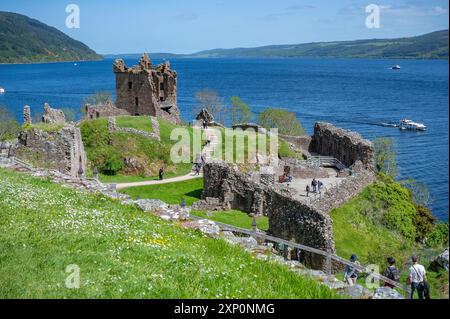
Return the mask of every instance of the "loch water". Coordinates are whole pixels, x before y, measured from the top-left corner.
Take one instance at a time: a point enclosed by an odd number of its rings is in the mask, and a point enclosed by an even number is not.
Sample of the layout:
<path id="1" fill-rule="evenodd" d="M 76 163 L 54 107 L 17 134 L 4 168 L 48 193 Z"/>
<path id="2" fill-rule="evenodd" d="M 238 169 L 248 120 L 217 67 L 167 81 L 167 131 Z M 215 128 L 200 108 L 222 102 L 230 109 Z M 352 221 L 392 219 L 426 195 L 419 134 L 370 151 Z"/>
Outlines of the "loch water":
<path id="1" fill-rule="evenodd" d="M 294 112 L 308 132 L 312 133 L 313 126 L 316 121 L 327 121 L 344 128 L 357 131 L 365 138 L 389 137 L 397 141 L 399 177 L 403 179 L 411 177 L 425 184 L 433 196 L 432 211 L 440 220 L 448 220 L 449 172 L 449 120 L 448 61 L 428 60 L 303 59 L 171 59 L 171 66 L 178 72 L 178 103 L 184 120 L 188 121 L 193 118 L 192 108 L 196 105 L 195 92 L 207 88 L 215 90 L 229 103 L 229 98 L 234 95 L 241 97 L 257 113 L 268 107 L 284 108 Z M 4 87 L 7 93 L 0 95 L 0 105 L 6 106 L 21 121 L 23 105 L 30 105 L 33 112 L 42 112 L 44 102 L 58 108 L 72 108 L 78 113 L 85 97 L 100 91 L 114 92 L 115 84 L 111 60 L 90 62 L 33 64 L 27 65 L 0 65 L 0 87 Z M 402 131 L 394 127 L 384 127 L 383 123 L 397 122 L 404 117 L 428 125 L 427 132 Z M 392 70 L 391 65 L 399 64 L 402 70 Z M 128 65 L 136 64 L 136 60 L 125 60 Z"/>

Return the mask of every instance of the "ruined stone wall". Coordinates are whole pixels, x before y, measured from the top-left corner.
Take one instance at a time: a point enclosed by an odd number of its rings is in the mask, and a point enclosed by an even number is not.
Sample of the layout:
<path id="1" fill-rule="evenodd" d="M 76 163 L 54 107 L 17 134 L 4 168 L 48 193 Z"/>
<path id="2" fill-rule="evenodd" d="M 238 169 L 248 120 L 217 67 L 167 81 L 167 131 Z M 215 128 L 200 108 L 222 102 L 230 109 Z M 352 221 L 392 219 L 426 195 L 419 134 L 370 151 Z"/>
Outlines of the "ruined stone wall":
<path id="1" fill-rule="evenodd" d="M 52 124 L 64 124 L 66 121 L 65 116 L 62 110 L 55 109 L 51 108 L 49 104 L 45 102 L 44 109 L 44 113 L 42 117 L 42 121 L 43 123 Z"/>
<path id="2" fill-rule="evenodd" d="M 85 105 L 85 118 L 88 119 L 93 119 L 105 117 L 118 116 L 125 116 L 130 115 L 130 113 L 124 109 L 120 109 L 114 106 L 112 102 L 107 102 L 109 103 L 105 103 L 96 105 L 88 105 L 90 104 Z"/>
<path id="3" fill-rule="evenodd" d="M 204 208 L 216 205 L 215 209 L 236 209 L 255 214 L 263 214 L 269 217 L 269 234 L 322 250 L 330 249 L 333 254 L 335 250 L 332 236 L 332 223 L 330 217 L 319 210 L 295 199 L 288 194 L 284 194 L 280 188 L 255 181 L 251 176 L 242 173 L 223 163 L 207 163 L 204 168 L 204 182 L 203 201 L 197 205 Z M 320 256 L 304 252 L 305 263 L 318 268 L 325 268 L 325 260 Z"/>
<path id="4" fill-rule="evenodd" d="M 141 59 L 138 65 L 128 69 L 122 60 L 116 60 L 113 66 L 116 79 L 116 106 L 121 109 L 125 110 L 132 115 L 147 115 L 161 117 L 166 119 L 173 123 L 179 124 L 181 122 L 179 111 L 177 104 L 177 76 L 176 72 L 171 70 L 168 62 L 164 63 L 153 68 L 150 60 L 145 53 Z"/>
<path id="5" fill-rule="evenodd" d="M 76 177 L 80 168 L 86 173 L 86 156 L 79 128 L 72 125 L 67 125 L 56 131 L 50 131 L 48 132 L 35 128 L 26 129 L 19 134 L 19 145 L 17 151 L 18 156 L 31 162 L 47 168 L 55 169 L 65 174 Z"/>
<path id="6" fill-rule="evenodd" d="M 331 156 L 339 160 L 348 167 L 354 165 L 357 161 L 361 161 L 365 169 L 372 171 L 374 170 L 374 148 L 373 143 L 368 140 L 364 139 L 357 133 L 348 131 L 334 126 L 328 123 L 319 122 L 314 125 L 314 134 L 312 137 L 309 147 L 309 151 L 325 156 Z"/>

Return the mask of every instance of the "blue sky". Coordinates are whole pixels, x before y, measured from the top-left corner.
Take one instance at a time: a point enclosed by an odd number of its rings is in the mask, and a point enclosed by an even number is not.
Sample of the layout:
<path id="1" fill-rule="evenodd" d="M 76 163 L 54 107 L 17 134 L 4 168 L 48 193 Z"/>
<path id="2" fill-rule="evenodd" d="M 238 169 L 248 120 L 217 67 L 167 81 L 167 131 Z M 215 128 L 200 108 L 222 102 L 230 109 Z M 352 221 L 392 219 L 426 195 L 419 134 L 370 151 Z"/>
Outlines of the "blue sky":
<path id="1" fill-rule="evenodd" d="M 448 0 L 423 0 L 419 1 L 385 0 L 378 2 L 374 0 L 344 0 L 338 1 L 322 0 L 141 0 L 0 0 L 0 11 L 8 11 L 20 13 L 35 18 L 64 32 L 72 37 L 85 43 L 99 53 L 116 53 L 159 52 L 189 53 L 205 49 L 220 48 L 248 47 L 272 44 L 289 44 L 310 42 L 410 36 L 448 28 Z M 366 14 L 365 7 L 373 2 L 381 7 L 381 29 L 368 29 L 365 25 Z M 65 25 L 66 15 L 65 8 L 70 3 L 78 4 L 81 12 L 81 29 L 67 29 Z"/>

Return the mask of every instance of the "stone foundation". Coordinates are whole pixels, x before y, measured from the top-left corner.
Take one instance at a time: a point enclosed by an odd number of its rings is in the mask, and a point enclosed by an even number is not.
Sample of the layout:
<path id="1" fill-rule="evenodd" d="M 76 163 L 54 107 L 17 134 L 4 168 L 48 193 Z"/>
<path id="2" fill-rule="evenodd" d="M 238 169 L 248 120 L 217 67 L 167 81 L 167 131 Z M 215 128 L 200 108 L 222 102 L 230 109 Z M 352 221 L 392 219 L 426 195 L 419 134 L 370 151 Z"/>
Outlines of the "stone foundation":
<path id="1" fill-rule="evenodd" d="M 81 167 L 83 174 L 86 172 L 86 157 L 79 127 L 68 125 L 57 131 L 48 132 L 35 128 L 26 129 L 19 134 L 19 142 L 17 152 L 23 158 L 32 162 L 36 161 L 48 168 L 55 169 L 62 173 L 75 177 L 77 177 Z"/>

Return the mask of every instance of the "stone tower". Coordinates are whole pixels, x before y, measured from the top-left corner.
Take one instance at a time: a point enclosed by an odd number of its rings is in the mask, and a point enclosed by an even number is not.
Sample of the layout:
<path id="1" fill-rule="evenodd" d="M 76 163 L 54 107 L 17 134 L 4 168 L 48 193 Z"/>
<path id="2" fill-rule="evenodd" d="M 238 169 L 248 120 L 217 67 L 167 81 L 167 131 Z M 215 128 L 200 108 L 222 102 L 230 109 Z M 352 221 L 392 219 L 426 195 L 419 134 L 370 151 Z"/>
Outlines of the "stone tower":
<path id="1" fill-rule="evenodd" d="M 117 99 L 116 104 L 117 108 L 123 109 L 127 111 L 132 115 L 146 115 L 162 117 L 173 123 L 179 124 L 181 122 L 179 111 L 177 104 L 177 73 L 171 70 L 168 62 L 161 64 L 154 68 L 147 54 L 143 53 L 138 65 L 128 68 L 122 59 L 116 60 L 113 65 L 116 81 L 116 95 Z"/>

